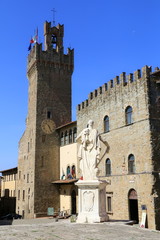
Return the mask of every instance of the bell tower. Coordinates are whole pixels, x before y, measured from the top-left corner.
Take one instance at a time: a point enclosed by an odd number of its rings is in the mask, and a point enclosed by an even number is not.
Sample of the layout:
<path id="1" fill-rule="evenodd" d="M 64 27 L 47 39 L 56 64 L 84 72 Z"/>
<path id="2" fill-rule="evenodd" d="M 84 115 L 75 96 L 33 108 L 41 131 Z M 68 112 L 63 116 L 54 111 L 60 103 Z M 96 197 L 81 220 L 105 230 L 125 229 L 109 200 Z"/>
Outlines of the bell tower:
<path id="1" fill-rule="evenodd" d="M 56 27 L 52 27 L 51 29 L 51 23 L 46 22 L 44 26 L 45 45 L 45 49 L 46 51 L 50 49 L 54 48 L 56 52 L 59 52 L 61 49 L 63 52 L 63 43 L 64 29 L 64 25 L 60 25 L 60 24 Z"/>
<path id="2" fill-rule="evenodd" d="M 48 207 L 54 207 L 55 211 L 59 209 L 59 193 L 57 188 L 51 183 L 59 178 L 59 137 L 56 131 L 56 128 L 71 121 L 71 81 L 74 65 L 74 50 L 69 48 L 68 47 L 67 54 L 64 54 L 63 40 L 64 32 L 64 26 L 59 24 L 52 27 L 50 22 L 45 22 L 44 27 L 44 43 L 45 47 L 42 51 L 42 44 L 36 43 L 28 56 L 27 74 L 29 82 L 28 114 L 26 121 L 26 129 L 19 143 L 18 175 L 17 188 L 17 212 L 27 218 L 31 218 L 46 215 Z"/>

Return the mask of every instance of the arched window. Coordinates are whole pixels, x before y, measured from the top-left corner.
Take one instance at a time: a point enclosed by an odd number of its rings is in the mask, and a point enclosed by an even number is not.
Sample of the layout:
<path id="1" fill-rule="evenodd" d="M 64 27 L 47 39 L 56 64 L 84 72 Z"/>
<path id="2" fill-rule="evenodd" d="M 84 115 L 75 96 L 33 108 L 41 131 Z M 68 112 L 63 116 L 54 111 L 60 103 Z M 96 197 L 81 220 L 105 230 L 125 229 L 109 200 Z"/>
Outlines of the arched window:
<path id="1" fill-rule="evenodd" d="M 128 106 L 125 111 L 126 124 L 128 125 L 132 123 L 133 123 L 133 119 L 132 114 L 133 111 L 131 106 Z"/>
<path id="2" fill-rule="evenodd" d="M 64 136 L 62 131 L 61 136 L 61 146 L 65 145 L 64 144 Z"/>
<path id="3" fill-rule="evenodd" d="M 73 142 L 75 143 L 76 142 L 77 132 L 77 128 L 74 128 L 73 133 Z"/>
<path id="4" fill-rule="evenodd" d="M 106 160 L 106 175 L 111 175 L 111 162 L 109 158 Z"/>
<path id="5" fill-rule="evenodd" d="M 73 178 L 76 178 L 76 170 L 75 165 L 72 165 L 72 168 L 71 173 Z"/>
<path id="6" fill-rule="evenodd" d="M 130 174 L 135 173 L 135 158 L 133 154 L 130 154 L 128 158 L 128 173 Z"/>
<path id="7" fill-rule="evenodd" d="M 68 178 L 72 178 L 70 168 L 70 166 L 67 167 L 67 173 L 66 171 L 67 175 L 66 173 L 67 177 Z"/>
<path id="8" fill-rule="evenodd" d="M 69 134 L 69 143 L 72 143 L 72 129 L 70 129 Z"/>
<path id="9" fill-rule="evenodd" d="M 110 117 L 106 116 L 104 118 L 104 132 L 109 132 L 109 118 Z"/>
<path id="10" fill-rule="evenodd" d="M 57 40 L 56 36 L 52 34 L 51 40 L 52 46 L 55 50 L 57 45 Z"/>
<path id="11" fill-rule="evenodd" d="M 64 144 L 67 145 L 68 143 L 68 132 L 66 130 L 64 140 Z"/>

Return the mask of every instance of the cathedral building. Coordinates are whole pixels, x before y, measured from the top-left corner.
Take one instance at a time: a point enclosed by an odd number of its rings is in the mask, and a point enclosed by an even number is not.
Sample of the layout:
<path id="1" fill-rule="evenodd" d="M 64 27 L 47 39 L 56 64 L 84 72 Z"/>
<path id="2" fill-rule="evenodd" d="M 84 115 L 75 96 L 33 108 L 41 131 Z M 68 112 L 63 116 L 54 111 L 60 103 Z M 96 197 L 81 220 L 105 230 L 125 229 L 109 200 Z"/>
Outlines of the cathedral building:
<path id="1" fill-rule="evenodd" d="M 153 73 L 151 67 L 146 66 L 132 74 L 127 75 L 124 72 L 107 83 L 90 93 L 87 100 L 77 106 L 77 121 L 72 122 L 71 117 L 71 81 L 74 65 L 74 50 L 69 48 L 67 54 L 64 54 L 63 45 L 63 33 L 64 29 L 63 25 L 53 26 L 47 22 L 44 25 L 45 49 L 42 49 L 42 44 L 35 44 L 28 57 L 28 70 L 27 72 L 29 83 L 28 115 L 26 121 L 26 129 L 19 143 L 18 176 L 16 189 L 17 193 L 17 212 L 27 218 L 46 216 L 48 207 L 53 207 L 56 212 L 64 212 L 70 214 L 78 213 L 77 188 L 75 184 L 78 179 L 82 177 L 79 166 L 79 162 L 77 158 L 77 152 L 79 147 L 75 140 L 77 136 L 86 126 L 88 121 L 92 119 L 101 137 L 108 147 L 106 152 L 104 143 L 101 146 L 101 152 L 100 161 L 98 164 L 98 179 L 107 181 L 106 192 L 106 200 L 107 212 L 110 219 L 121 220 L 132 220 L 139 224 L 145 215 L 145 226 L 154 229 L 160 230 L 160 151 L 159 143 L 160 141 L 160 71 L 157 67 Z"/>

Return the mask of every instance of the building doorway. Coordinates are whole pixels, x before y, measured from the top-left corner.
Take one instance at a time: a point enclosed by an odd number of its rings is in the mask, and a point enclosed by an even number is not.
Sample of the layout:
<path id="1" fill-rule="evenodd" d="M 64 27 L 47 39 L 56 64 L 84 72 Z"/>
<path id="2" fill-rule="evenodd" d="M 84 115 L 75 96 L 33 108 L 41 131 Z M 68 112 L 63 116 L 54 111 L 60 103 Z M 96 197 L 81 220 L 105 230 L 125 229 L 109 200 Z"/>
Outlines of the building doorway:
<path id="1" fill-rule="evenodd" d="M 76 192 L 74 189 L 71 193 L 71 214 L 76 214 Z"/>
<path id="2" fill-rule="evenodd" d="M 130 189 L 129 193 L 128 193 L 129 209 L 129 217 L 131 221 L 132 219 L 135 223 L 139 223 L 138 208 L 138 200 L 137 193 L 134 189 Z"/>

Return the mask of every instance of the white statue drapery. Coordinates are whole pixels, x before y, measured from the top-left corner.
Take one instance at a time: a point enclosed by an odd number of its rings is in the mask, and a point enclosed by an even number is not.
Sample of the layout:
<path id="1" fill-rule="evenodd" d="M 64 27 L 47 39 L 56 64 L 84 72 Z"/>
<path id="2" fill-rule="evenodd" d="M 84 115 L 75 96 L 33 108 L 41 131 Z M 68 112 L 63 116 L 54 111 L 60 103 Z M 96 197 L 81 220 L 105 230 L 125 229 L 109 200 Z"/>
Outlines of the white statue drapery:
<path id="1" fill-rule="evenodd" d="M 80 163 L 80 168 L 82 172 L 83 180 L 96 180 L 97 178 L 98 167 L 97 166 L 99 162 L 100 152 L 101 149 L 100 144 L 100 140 L 99 135 L 97 130 L 93 128 L 94 123 L 93 120 L 89 120 L 87 127 L 88 128 L 83 129 L 81 133 L 78 135 L 77 139 L 77 143 L 79 143 L 80 144 L 78 152 L 78 156 Z"/>

